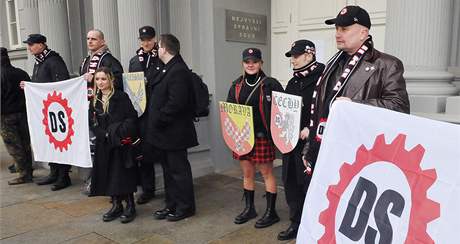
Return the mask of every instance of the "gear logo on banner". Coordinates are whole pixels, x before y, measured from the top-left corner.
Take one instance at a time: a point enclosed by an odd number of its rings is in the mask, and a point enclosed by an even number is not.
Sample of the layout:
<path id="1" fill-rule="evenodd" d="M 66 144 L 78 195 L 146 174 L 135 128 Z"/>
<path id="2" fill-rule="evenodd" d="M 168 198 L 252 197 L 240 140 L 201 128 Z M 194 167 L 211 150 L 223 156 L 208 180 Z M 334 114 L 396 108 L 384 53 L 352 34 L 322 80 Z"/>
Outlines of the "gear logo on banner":
<path id="1" fill-rule="evenodd" d="M 72 117 L 72 109 L 68 105 L 68 100 L 62 97 L 62 93 L 57 94 L 57 92 L 53 90 L 53 94 L 49 93 L 46 100 L 43 100 L 44 109 L 42 109 L 43 117 L 42 122 L 45 128 L 45 133 L 49 138 L 49 143 L 54 145 L 55 150 L 59 149 L 62 153 L 63 150 L 68 151 L 68 146 L 72 144 L 71 136 L 74 136 L 74 132 L 73 128 L 74 124 L 74 120 Z"/>
<path id="2" fill-rule="evenodd" d="M 364 145 L 360 146 L 357 151 L 355 162 L 351 164 L 345 163 L 340 167 L 340 181 L 335 185 L 330 185 L 327 191 L 327 198 L 329 202 L 328 208 L 322 211 L 319 217 L 319 221 L 325 228 L 325 232 L 317 243 L 335 243 L 339 239 L 343 241 L 347 239 L 351 242 L 380 243 L 435 243 L 427 231 L 428 223 L 440 217 L 440 204 L 428 198 L 427 192 L 437 179 L 436 169 L 422 170 L 420 165 L 426 150 L 419 144 L 409 151 L 405 150 L 406 135 L 400 134 L 389 144 L 385 143 L 384 134 L 377 136 L 371 149 L 366 149 Z M 390 174 L 394 177 L 389 180 L 384 176 Z M 406 234 L 402 235 L 393 235 L 397 232 Z M 376 177 L 376 172 L 380 173 L 380 178 Z M 397 184 L 404 187 L 391 187 Z"/>

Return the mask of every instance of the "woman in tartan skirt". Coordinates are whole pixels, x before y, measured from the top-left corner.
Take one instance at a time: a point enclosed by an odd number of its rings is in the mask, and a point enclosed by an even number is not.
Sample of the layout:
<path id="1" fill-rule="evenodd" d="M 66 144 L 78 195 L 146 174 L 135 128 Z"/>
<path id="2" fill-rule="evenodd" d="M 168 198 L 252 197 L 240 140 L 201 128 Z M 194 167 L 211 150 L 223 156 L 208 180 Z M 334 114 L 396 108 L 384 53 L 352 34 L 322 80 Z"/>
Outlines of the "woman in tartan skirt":
<path id="1" fill-rule="evenodd" d="M 281 85 L 276 79 L 266 76 L 261 68 L 263 63 L 261 51 L 256 48 L 248 48 L 243 51 L 242 56 L 242 65 L 245 72 L 233 82 L 228 94 L 227 101 L 233 103 L 244 104 L 253 107 L 253 114 L 255 141 L 254 147 L 250 153 L 240 156 L 233 154 L 233 158 L 239 160 L 243 173 L 244 182 L 243 184 L 244 190 L 245 208 L 234 220 L 234 224 L 242 224 L 257 216 L 254 205 L 254 182 L 256 166 L 263 176 L 265 182 L 267 206 L 265 213 L 255 224 L 255 228 L 262 228 L 270 226 L 280 220 L 275 209 L 275 205 L 277 193 L 276 184 L 276 180 L 273 174 L 273 161 L 275 158 L 275 147 L 271 139 L 270 130 L 271 95 L 272 91 L 284 91 Z"/>

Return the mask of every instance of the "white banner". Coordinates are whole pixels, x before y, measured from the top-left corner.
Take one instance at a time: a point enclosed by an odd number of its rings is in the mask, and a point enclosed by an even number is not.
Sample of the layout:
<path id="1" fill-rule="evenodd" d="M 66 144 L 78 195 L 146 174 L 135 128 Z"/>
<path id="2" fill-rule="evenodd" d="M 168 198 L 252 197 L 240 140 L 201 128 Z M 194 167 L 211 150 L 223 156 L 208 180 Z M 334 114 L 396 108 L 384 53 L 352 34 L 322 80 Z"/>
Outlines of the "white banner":
<path id="1" fill-rule="evenodd" d="M 301 225 L 298 234 L 297 243 L 443 243 L 458 243 L 458 233 L 460 222 L 460 126 L 399 113 L 388 110 L 345 101 L 336 101 L 333 106 L 329 118 L 311 183 L 305 200 Z"/>
<path id="2" fill-rule="evenodd" d="M 26 82 L 25 89 L 28 124 L 35 161 L 54 162 L 64 164 L 69 164 L 82 167 L 91 167 L 89 143 L 88 106 L 86 84 L 82 76 L 64 81 L 48 83 L 38 83 Z"/>

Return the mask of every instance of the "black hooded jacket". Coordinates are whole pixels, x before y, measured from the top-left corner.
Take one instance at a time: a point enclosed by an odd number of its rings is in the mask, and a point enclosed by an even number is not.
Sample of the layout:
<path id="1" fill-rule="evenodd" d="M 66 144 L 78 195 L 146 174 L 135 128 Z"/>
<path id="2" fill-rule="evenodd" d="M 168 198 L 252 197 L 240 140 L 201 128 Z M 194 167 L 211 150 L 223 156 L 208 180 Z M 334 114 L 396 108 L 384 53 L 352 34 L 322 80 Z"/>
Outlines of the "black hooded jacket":
<path id="1" fill-rule="evenodd" d="M 29 81 L 30 79 L 29 75 L 23 70 L 12 66 L 10 62 L 2 59 L 1 68 L 1 114 L 3 115 L 23 112 L 26 113 L 25 105 L 25 101 L 24 92 L 19 86 L 20 81 Z"/>

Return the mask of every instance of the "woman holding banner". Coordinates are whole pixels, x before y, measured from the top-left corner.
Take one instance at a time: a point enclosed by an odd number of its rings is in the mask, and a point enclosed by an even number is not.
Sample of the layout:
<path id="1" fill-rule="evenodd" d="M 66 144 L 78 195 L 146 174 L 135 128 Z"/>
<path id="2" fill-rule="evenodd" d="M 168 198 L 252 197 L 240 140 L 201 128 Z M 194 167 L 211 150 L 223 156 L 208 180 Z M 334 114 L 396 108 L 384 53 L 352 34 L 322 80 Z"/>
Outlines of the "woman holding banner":
<path id="1" fill-rule="evenodd" d="M 273 174 L 273 161 L 275 158 L 275 147 L 272 141 L 270 133 L 270 125 L 271 95 L 272 91 L 283 91 L 281 84 L 275 79 L 265 75 L 261 68 L 263 63 L 261 51 L 256 48 L 248 48 L 243 51 L 242 56 L 242 64 L 244 73 L 233 82 L 228 94 L 227 102 L 247 105 L 253 107 L 253 117 L 255 140 L 254 148 L 248 154 L 240 156 L 233 154 L 234 159 L 239 160 L 243 173 L 244 182 L 243 183 L 244 190 L 245 208 L 234 220 L 234 224 L 242 224 L 257 216 L 254 205 L 254 182 L 256 166 L 263 176 L 265 182 L 267 206 L 265 213 L 255 224 L 255 228 L 262 228 L 270 226 L 280 220 L 275 209 L 276 198 L 277 194 L 276 180 Z"/>
<path id="2" fill-rule="evenodd" d="M 136 125 L 137 113 L 132 104 L 127 94 L 119 90 L 114 89 L 114 76 L 110 70 L 105 67 L 100 67 L 94 74 L 94 79 L 96 93 L 90 105 L 90 125 L 96 136 L 96 142 L 95 159 L 92 172 L 92 180 L 90 196 L 111 196 L 112 200 L 112 207 L 108 212 L 103 215 L 103 222 L 111 221 L 119 217 L 122 223 L 127 223 L 135 219 L 136 214 L 134 198 L 134 192 L 136 192 L 136 179 L 137 169 L 134 157 L 133 146 L 137 142 L 134 138 L 137 136 Z M 122 204 L 122 200 L 126 201 L 126 208 L 124 209 Z"/>

